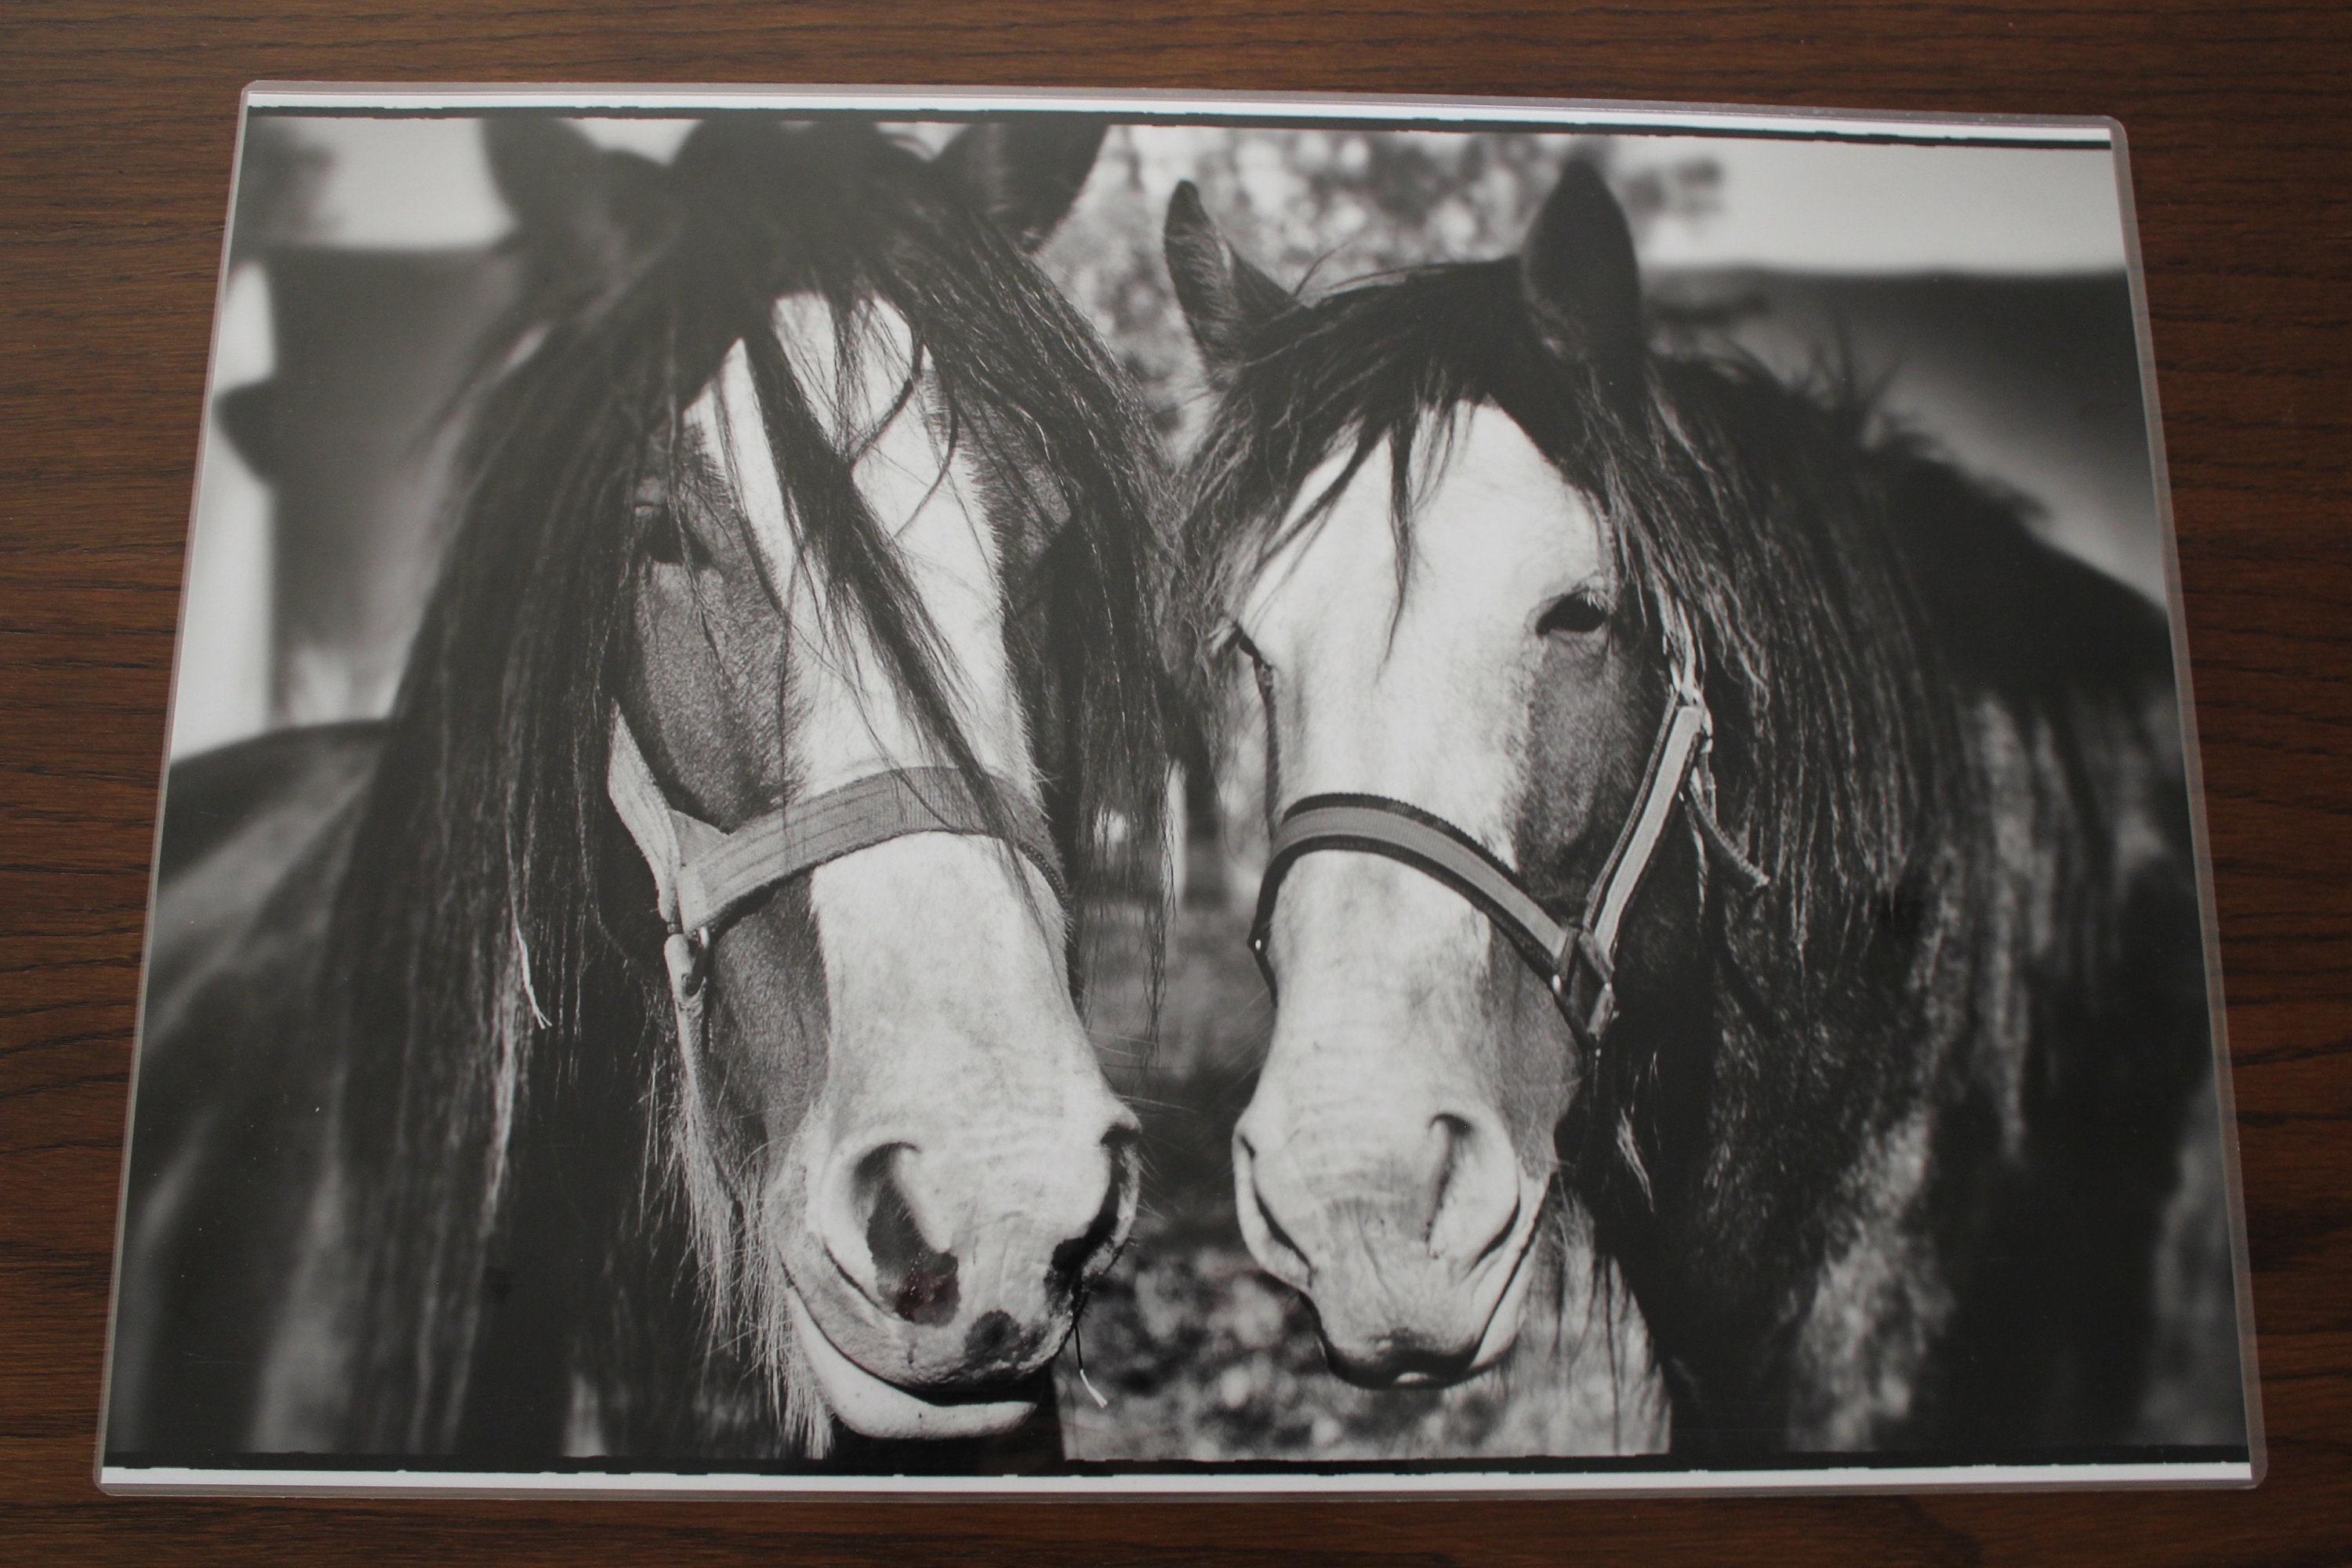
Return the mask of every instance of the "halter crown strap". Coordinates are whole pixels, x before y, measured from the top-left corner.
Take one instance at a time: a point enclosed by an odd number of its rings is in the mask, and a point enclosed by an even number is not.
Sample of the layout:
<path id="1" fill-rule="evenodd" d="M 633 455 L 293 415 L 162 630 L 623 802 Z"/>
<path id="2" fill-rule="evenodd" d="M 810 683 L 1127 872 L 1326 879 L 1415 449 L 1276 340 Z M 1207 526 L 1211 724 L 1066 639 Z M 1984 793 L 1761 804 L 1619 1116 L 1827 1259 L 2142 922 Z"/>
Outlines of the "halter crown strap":
<path id="1" fill-rule="evenodd" d="M 1249 942 L 1271 989 L 1275 982 L 1266 947 L 1279 888 L 1297 858 L 1318 849 L 1345 849 L 1381 855 L 1422 870 L 1465 895 L 1495 922 L 1551 990 L 1580 1044 L 1596 1049 L 1615 1016 L 1614 965 L 1622 921 L 1653 860 L 1677 799 L 1686 799 L 1703 845 L 1712 845 L 1722 834 L 1713 822 L 1706 758 L 1712 722 L 1696 678 L 1695 662 L 1685 651 L 1677 661 L 1671 701 L 1661 724 L 1632 811 L 1588 895 L 1580 924 L 1569 927 L 1552 918 L 1515 872 L 1458 826 L 1405 803 L 1367 794 L 1326 794 L 1301 798 L 1285 813 L 1273 837 Z M 1754 886 L 1762 877 L 1724 842 L 1736 873 Z"/>

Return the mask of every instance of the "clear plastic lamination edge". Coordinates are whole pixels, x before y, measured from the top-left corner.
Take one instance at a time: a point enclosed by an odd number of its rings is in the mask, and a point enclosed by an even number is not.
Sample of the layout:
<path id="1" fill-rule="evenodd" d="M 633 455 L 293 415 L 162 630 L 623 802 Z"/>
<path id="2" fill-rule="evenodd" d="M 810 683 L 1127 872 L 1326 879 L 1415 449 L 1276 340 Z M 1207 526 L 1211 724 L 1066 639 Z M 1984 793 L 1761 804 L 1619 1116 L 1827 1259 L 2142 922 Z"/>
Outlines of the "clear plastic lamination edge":
<path id="1" fill-rule="evenodd" d="M 834 1476 L 800 1478 L 747 1474 L 410 1472 L 102 1468 L 100 1487 L 113 1495 L 290 1497 L 410 1496 L 448 1498 L 642 1498 L 678 1500 L 754 1497 L 905 1500 L 1040 1500 L 1146 1496 L 1165 1499 L 1384 1497 L 1561 1499 L 1592 1496 L 1615 1497 L 2074 1489 L 2084 1488 L 2247 1489 L 2259 1479 L 2252 1461 L 1960 1466 L 1938 1468 L 1564 1474 L 1464 1473 L 1145 1474 L 1039 1477 Z"/>
<path id="2" fill-rule="evenodd" d="M 2210 839 L 2173 504 L 2169 484 L 2150 315 L 2126 136 L 2121 123 L 2110 121 L 2116 184 L 2139 363 L 2142 409 L 2162 547 L 2167 611 L 2173 645 L 2173 667 L 2202 936 L 2212 1064 L 2239 1340 L 2242 1396 L 2251 1474 L 2247 1485 L 2258 1485 L 2266 1472 L 2267 1458 L 2238 1131 L 2227 1023 L 2217 900 L 2210 854 Z"/>
<path id="3" fill-rule="evenodd" d="M 1033 1500 L 1141 1496 L 1170 1500 L 1377 1497 L 1535 1499 L 2139 1489 L 2245 1489 L 2259 1485 L 2266 1468 L 2236 1126 L 2228 1063 L 2218 929 L 2178 560 L 2142 261 L 2124 128 L 2113 119 L 1873 111 L 1633 100 L 1381 95 L 792 86 L 457 85 L 254 81 L 244 90 L 242 109 L 471 112 L 499 107 L 677 112 L 765 108 L 953 115 L 1031 110 L 1112 114 L 1513 122 L 1604 131 L 1706 129 L 1726 133 L 1865 140 L 2064 143 L 2113 153 L 2140 359 L 2141 388 L 2160 521 L 2204 933 L 2245 1390 L 2247 1458 L 2234 1460 L 2135 1463 L 1826 1468 L 1779 1470 L 1394 1472 L 1140 1473 L 1042 1477 L 425 1471 L 166 1468 L 107 1465 L 102 1458 L 113 1363 L 115 1291 L 111 1288 L 93 1479 L 111 1496 L 523 1498 Z M 225 225 L 214 314 L 216 338 L 230 236 Z M 134 1047 L 123 1152 L 126 1171 L 140 1052 Z M 233 215 L 246 118 L 240 114 L 228 198 Z M 114 1284 L 119 1288 L 123 1189 L 119 1185 Z M 175 635 L 173 683 L 176 696 L 181 642 Z M 207 354 L 206 406 L 215 366 Z"/>
<path id="4" fill-rule="evenodd" d="M 100 1489 L 107 1491 L 108 1419 L 111 1409 L 123 1257 L 129 1215 L 131 1163 L 147 1011 L 149 973 L 152 964 L 166 800 L 170 778 L 172 727 L 176 715 L 187 646 L 186 630 L 194 573 L 196 515 L 204 492 L 207 435 L 211 423 L 209 412 L 199 426 L 192 470 L 187 528 L 183 532 L 183 561 L 164 708 L 164 742 L 157 763 L 154 825 L 152 829 L 128 1087 L 123 1110 L 123 1143 L 117 1182 L 113 1254 L 110 1262 L 93 1473 Z M 249 87 L 242 96 L 233 142 L 205 369 L 202 408 L 210 411 L 216 395 L 222 322 L 226 300 L 238 195 L 243 175 L 252 90 Z"/>
<path id="5" fill-rule="evenodd" d="M 1585 99 L 1387 94 L 1274 93 L 1206 90 L 940 88 L 847 85 L 337 83 L 256 80 L 244 90 L 248 110 L 467 114 L 507 108 L 640 115 L 771 108 L 810 111 L 958 116 L 998 112 L 1041 111 L 1150 118 L 1461 121 L 1494 124 L 1518 122 L 1596 131 L 1680 130 L 1835 139 L 2063 143 L 2095 149 L 2114 144 L 2116 121 L 2095 116 L 2030 116 Z"/>

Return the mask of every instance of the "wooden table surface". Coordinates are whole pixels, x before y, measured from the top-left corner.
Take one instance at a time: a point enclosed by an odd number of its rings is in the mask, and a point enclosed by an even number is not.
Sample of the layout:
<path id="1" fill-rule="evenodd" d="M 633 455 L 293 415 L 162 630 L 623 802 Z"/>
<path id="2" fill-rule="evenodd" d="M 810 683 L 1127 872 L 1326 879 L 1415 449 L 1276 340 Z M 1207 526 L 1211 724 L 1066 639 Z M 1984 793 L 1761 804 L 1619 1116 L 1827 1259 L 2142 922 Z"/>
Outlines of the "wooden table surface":
<path id="1" fill-rule="evenodd" d="M 19 0 L 0 12 L 0 1558 L 47 1562 L 422 1559 L 901 1562 L 1553 1563 L 1595 1552 L 1662 1562 L 2310 1563 L 2352 1560 L 2352 531 L 2345 482 L 2352 435 L 2352 8 L 2324 0 L 2231 4 L 1531 5 L 1520 0 L 1199 0 L 1161 9 L 1106 0 L 597 5 L 509 0 Z M 2269 1480 L 2253 1493 L 1309 1506 L 284 1503 L 109 1500 L 90 1481 L 127 1074 L 171 648 L 238 89 L 250 79 L 880 82 L 1528 94 L 2116 117 L 2130 134 L 2185 591 L 2219 899 L 2270 1455 Z"/>

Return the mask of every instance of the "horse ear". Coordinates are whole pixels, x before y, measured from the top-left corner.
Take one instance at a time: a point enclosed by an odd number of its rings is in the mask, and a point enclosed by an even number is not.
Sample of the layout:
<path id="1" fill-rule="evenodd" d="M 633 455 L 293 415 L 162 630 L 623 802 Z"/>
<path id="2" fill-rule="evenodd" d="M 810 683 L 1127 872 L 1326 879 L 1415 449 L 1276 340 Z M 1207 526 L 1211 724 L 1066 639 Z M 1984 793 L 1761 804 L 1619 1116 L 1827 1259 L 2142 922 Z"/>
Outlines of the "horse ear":
<path id="1" fill-rule="evenodd" d="M 485 151 L 496 189 L 516 220 L 518 243 L 546 279 L 567 279 L 596 288 L 624 279 L 659 223 L 663 204 L 660 165 L 633 153 L 602 152 L 583 132 L 557 120 L 536 114 L 493 117 L 483 123 Z"/>
<path id="2" fill-rule="evenodd" d="M 1164 230 L 1164 252 L 1178 300 L 1213 381 L 1223 385 L 1244 358 L 1250 341 L 1260 327 L 1294 306 L 1292 296 L 1233 249 L 1208 215 L 1194 184 L 1181 182 L 1171 196 Z"/>
<path id="3" fill-rule="evenodd" d="M 1591 364 L 1612 395 L 1630 398 L 1640 391 L 1644 350 L 1639 272 L 1630 229 L 1622 208 L 1591 163 L 1570 162 L 1538 215 L 1520 255 L 1523 295 L 1538 331 L 1552 352 L 1562 360 Z"/>
<path id="4" fill-rule="evenodd" d="M 1071 210 L 1096 161 L 1106 132 L 1104 122 L 1067 115 L 1031 115 L 977 122 L 960 134 L 938 156 L 935 163 L 1025 251 L 1034 251 L 1043 245 Z"/>

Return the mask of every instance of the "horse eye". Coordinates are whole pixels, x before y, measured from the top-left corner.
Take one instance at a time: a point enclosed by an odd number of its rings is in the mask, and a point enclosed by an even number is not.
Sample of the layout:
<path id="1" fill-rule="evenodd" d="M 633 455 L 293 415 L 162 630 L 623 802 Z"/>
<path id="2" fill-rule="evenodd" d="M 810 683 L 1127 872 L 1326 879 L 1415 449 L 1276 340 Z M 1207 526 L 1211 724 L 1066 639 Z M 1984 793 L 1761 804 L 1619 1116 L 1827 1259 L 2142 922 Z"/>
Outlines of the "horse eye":
<path id="1" fill-rule="evenodd" d="M 681 531 L 667 508 L 646 507 L 639 510 L 638 523 L 645 556 L 650 562 L 662 564 L 679 564 L 682 560 Z"/>
<path id="2" fill-rule="evenodd" d="M 637 510 L 638 528 L 646 559 L 654 563 L 674 565 L 684 563 L 699 570 L 710 563 L 708 551 L 669 506 L 656 504 L 642 504 Z"/>
<path id="3" fill-rule="evenodd" d="M 1534 629 L 1538 637 L 1580 636 L 1597 632 L 1608 624 L 1609 613 L 1605 605 L 1586 595 L 1579 593 L 1565 595 L 1545 609 Z"/>

